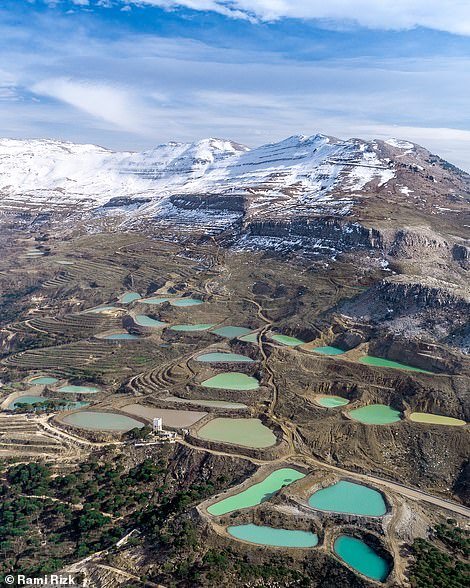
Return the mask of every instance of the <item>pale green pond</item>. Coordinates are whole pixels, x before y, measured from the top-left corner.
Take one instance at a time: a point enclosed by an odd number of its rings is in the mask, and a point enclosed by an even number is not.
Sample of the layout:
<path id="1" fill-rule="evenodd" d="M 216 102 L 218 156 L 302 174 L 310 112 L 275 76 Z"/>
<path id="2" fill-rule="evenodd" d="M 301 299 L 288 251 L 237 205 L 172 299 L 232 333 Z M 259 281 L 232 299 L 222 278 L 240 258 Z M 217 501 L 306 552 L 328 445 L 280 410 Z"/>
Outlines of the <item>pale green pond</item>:
<path id="1" fill-rule="evenodd" d="M 108 335 L 104 337 L 103 338 L 107 340 L 136 340 L 140 338 L 138 335 L 134 335 L 129 333 L 115 333 L 117 334 Z"/>
<path id="2" fill-rule="evenodd" d="M 58 379 L 54 377 L 46 376 L 37 376 L 39 377 L 34 377 L 28 381 L 30 382 L 28 383 L 35 385 L 50 385 L 55 383 L 58 382 Z"/>
<path id="3" fill-rule="evenodd" d="M 199 429 L 197 436 L 202 439 L 240 445 L 253 448 L 264 448 L 272 446 L 276 444 L 276 438 L 273 432 L 258 419 L 254 418 L 245 419 L 233 418 L 215 418 Z"/>
<path id="4" fill-rule="evenodd" d="M 342 513 L 371 516 L 382 516 L 388 511 L 382 494 L 376 490 L 366 486 L 342 480 L 328 487 L 319 490 L 309 497 L 308 504 L 312 507 L 321 510 Z"/>
<path id="5" fill-rule="evenodd" d="M 180 298 L 182 299 L 170 300 L 170 304 L 173 306 L 178 307 L 188 307 L 203 304 L 203 301 L 199 299 L 189 298 Z"/>
<path id="6" fill-rule="evenodd" d="M 140 294 L 136 292 L 128 292 L 121 295 L 118 299 L 120 303 L 127 304 L 132 302 L 141 298 Z"/>
<path id="7" fill-rule="evenodd" d="M 141 303 L 148 304 L 156 305 L 164 303 L 169 301 L 169 298 L 165 297 L 150 297 L 152 298 L 142 299 L 140 301 Z"/>
<path id="8" fill-rule="evenodd" d="M 227 326 L 220 327 L 212 330 L 212 332 L 222 337 L 231 339 L 247 335 L 251 333 L 251 329 L 243 327 L 227 325 Z"/>
<path id="9" fill-rule="evenodd" d="M 315 398 L 316 403 L 323 407 L 330 408 L 335 408 L 340 406 L 344 406 L 349 404 L 349 400 L 345 398 L 339 396 L 333 395 L 320 395 Z"/>
<path id="10" fill-rule="evenodd" d="M 241 341 L 252 343 L 257 343 L 258 341 L 258 333 L 254 332 L 256 333 L 250 333 L 247 335 L 245 335 L 237 338 Z"/>
<path id="11" fill-rule="evenodd" d="M 192 332 L 205 331 L 213 327 L 215 325 L 211 324 L 181 324 L 179 325 L 173 325 L 173 326 L 169 328 L 174 331 L 187 332 Z"/>
<path id="12" fill-rule="evenodd" d="M 295 337 L 279 334 L 272 334 L 271 337 L 273 340 L 286 346 L 294 347 L 305 343 L 306 342 Z"/>
<path id="13" fill-rule="evenodd" d="M 355 420 L 365 424 L 374 424 L 381 425 L 390 424 L 401 420 L 400 412 L 387 405 L 378 404 L 374 404 L 354 409 L 349 412 L 349 416 Z"/>
<path id="14" fill-rule="evenodd" d="M 90 313 L 94 314 L 112 311 L 117 310 L 119 310 L 119 308 L 115 306 L 102 306 L 92 309 L 90 309 L 83 312 L 88 313 Z"/>
<path id="15" fill-rule="evenodd" d="M 247 405 L 242 403 L 238 403 L 220 400 L 191 399 L 191 400 L 178 397 L 174 396 L 170 396 L 163 399 L 165 401 L 171 401 L 177 403 L 184 403 L 192 405 L 201 406 L 211 407 L 225 409 L 243 409 L 247 408 Z"/>
<path id="16" fill-rule="evenodd" d="M 208 507 L 207 509 L 209 513 L 215 516 L 223 515 L 233 511 L 250 507 L 263 503 L 270 498 L 280 489 L 291 484 L 295 481 L 306 476 L 297 470 L 290 468 L 283 468 L 275 471 L 270 474 L 263 480 L 234 495 L 228 497 Z"/>
<path id="17" fill-rule="evenodd" d="M 359 539 L 345 535 L 341 535 L 336 540 L 334 544 L 334 550 L 338 557 L 351 566 L 351 567 L 365 576 L 374 580 L 382 582 L 386 579 L 390 571 L 389 565 L 387 561 L 377 554 L 375 550 Z"/>
<path id="18" fill-rule="evenodd" d="M 26 395 L 18 398 L 11 403 L 8 407 L 11 410 L 15 409 L 21 404 L 30 404 L 43 403 L 49 401 L 57 401 L 58 399 L 53 399 L 45 397 L 39 396 L 32 396 Z M 67 404 L 60 410 L 71 410 L 77 408 L 81 408 L 89 405 L 89 403 L 83 401 L 79 402 L 67 401 Z"/>
<path id="19" fill-rule="evenodd" d="M 66 416 L 62 419 L 64 423 L 87 429 L 105 431 L 127 431 L 134 428 L 142 428 L 145 424 L 130 417 L 116 413 L 97 412 L 89 411 L 80 411 Z"/>
<path id="20" fill-rule="evenodd" d="M 260 526 L 253 524 L 244 524 L 246 525 L 229 526 L 226 531 L 235 538 L 255 544 L 260 545 L 291 548 L 310 548 L 315 547 L 318 543 L 318 536 L 312 532 L 297 530 L 282 529 L 265 526 Z"/>
<path id="21" fill-rule="evenodd" d="M 238 372 L 228 372 L 224 373 L 221 373 L 208 379 L 201 383 L 202 386 L 209 388 L 213 388 L 233 390 L 254 390 L 259 388 L 259 383 L 257 379 L 251 376 Z"/>
<path id="22" fill-rule="evenodd" d="M 409 415 L 409 419 L 414 422 L 428 424 L 433 424 L 451 426 L 462 426 L 467 425 L 465 421 L 451 417 L 433 414 L 431 413 L 414 412 Z"/>
<path id="23" fill-rule="evenodd" d="M 372 356 L 366 356 L 359 359 L 359 363 L 360 362 L 367 365 L 378 367 L 392 368 L 411 371 L 419 372 L 429 374 L 434 373 L 420 368 L 397 362 L 378 357 Z"/>
<path id="24" fill-rule="evenodd" d="M 146 315 L 136 315 L 135 319 L 134 319 L 136 323 L 137 324 L 141 326 L 152 327 L 162 327 L 166 325 L 166 323 L 152 318 Z"/>
<path id="25" fill-rule="evenodd" d="M 72 385 L 68 384 L 68 385 L 61 386 L 58 390 L 60 392 L 65 393 L 88 394 L 92 394 L 96 393 L 100 390 L 96 387 L 77 385 Z"/>
<path id="26" fill-rule="evenodd" d="M 345 351 L 339 348 L 332 346 L 320 346 L 322 347 L 317 347 L 312 349 L 314 352 L 326 355 L 340 355 L 345 353 Z"/>
<path id="27" fill-rule="evenodd" d="M 240 363 L 252 363 L 255 361 L 249 357 L 239 354 L 235 353 L 223 352 L 213 352 L 200 355 L 196 357 L 196 361 L 200 362 L 204 362 L 229 363 L 233 362 Z"/>

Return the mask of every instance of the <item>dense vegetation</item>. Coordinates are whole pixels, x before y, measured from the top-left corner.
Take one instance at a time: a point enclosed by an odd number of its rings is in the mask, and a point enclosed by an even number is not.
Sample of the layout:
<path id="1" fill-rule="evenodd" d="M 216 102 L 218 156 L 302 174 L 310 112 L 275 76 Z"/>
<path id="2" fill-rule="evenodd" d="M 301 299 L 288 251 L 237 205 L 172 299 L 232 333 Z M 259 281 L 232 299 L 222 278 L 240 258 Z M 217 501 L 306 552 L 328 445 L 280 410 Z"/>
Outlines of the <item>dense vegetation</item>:
<path id="1" fill-rule="evenodd" d="M 413 588 L 464 588 L 470 585 L 470 566 L 468 559 L 470 544 L 470 533 L 464 529 L 458 527 L 453 519 L 448 519 L 446 524 L 439 524 L 432 530 L 430 538 L 432 542 L 417 538 L 412 545 L 412 552 L 415 560 L 410 569 L 410 580 Z"/>

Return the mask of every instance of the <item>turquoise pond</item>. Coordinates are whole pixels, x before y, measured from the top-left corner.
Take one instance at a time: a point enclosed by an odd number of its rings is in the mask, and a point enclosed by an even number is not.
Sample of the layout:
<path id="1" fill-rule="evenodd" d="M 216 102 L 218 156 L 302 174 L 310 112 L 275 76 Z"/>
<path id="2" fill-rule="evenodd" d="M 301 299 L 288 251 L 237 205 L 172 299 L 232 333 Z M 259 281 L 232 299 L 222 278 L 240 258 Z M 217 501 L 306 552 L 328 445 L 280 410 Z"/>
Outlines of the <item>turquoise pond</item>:
<path id="1" fill-rule="evenodd" d="M 326 355 L 340 355 L 345 353 L 345 351 L 339 348 L 331 346 L 320 346 L 322 347 L 317 347 L 312 349 L 314 352 Z"/>
<path id="2" fill-rule="evenodd" d="M 218 335 L 222 337 L 231 339 L 247 335 L 251 333 L 251 329 L 243 327 L 227 325 L 228 326 L 223 326 L 212 330 L 213 333 Z"/>
<path id="3" fill-rule="evenodd" d="M 227 372 L 218 374 L 202 382 L 201 386 L 209 388 L 214 388 L 232 390 L 254 390 L 259 388 L 259 381 L 253 377 L 240 372 Z"/>
<path id="4" fill-rule="evenodd" d="M 61 386 L 58 390 L 60 392 L 65 393 L 88 394 L 92 394 L 96 393 L 100 390 L 96 387 L 88 386 L 76 385 L 72 385 L 68 384 L 68 385 Z"/>
<path id="5" fill-rule="evenodd" d="M 359 359 L 359 362 L 370 366 L 390 368 L 412 371 L 429 374 L 434 373 L 417 367 L 378 357 L 372 356 L 366 356 Z"/>
<path id="6" fill-rule="evenodd" d="M 153 298 L 141 299 L 140 301 L 141 303 L 148 304 L 156 305 L 164 303 L 169 301 L 169 298 L 165 297 L 151 297 Z"/>
<path id="7" fill-rule="evenodd" d="M 134 428 L 142 428 L 145 424 L 130 417 L 116 413 L 97 412 L 89 411 L 80 411 L 64 416 L 62 421 L 67 424 L 86 429 L 104 431 L 127 431 Z"/>
<path id="8" fill-rule="evenodd" d="M 229 526 L 226 531 L 235 538 L 255 544 L 262 545 L 280 547 L 303 548 L 310 548 L 315 547 L 318 543 L 318 536 L 312 532 L 296 530 L 281 529 L 265 526 L 260 526 L 253 524 L 244 524 L 246 525 Z"/>
<path id="9" fill-rule="evenodd" d="M 258 341 L 258 333 L 256 332 L 252 333 L 250 333 L 247 335 L 242 336 L 238 337 L 240 341 L 252 343 L 255 343 L 255 345 Z"/>
<path id="10" fill-rule="evenodd" d="M 354 569 L 367 577 L 377 581 L 383 582 L 387 577 L 390 571 L 390 567 L 387 561 L 377 554 L 375 550 L 359 539 L 345 535 L 341 535 L 336 540 L 334 544 L 334 551 L 338 556 L 341 559 Z"/>
<path id="11" fill-rule="evenodd" d="M 317 491 L 308 499 L 308 505 L 319 510 L 368 516 L 382 516 L 388 511 L 382 494 L 376 490 L 366 486 L 342 480 L 332 485 Z"/>
<path id="12" fill-rule="evenodd" d="M 103 338 L 107 340 L 136 340 L 140 338 L 138 335 L 134 335 L 129 333 L 115 333 L 117 334 L 108 335 L 104 337 Z"/>
<path id="13" fill-rule="evenodd" d="M 136 292 L 127 292 L 120 296 L 118 300 L 120 303 L 127 304 L 132 302 L 141 298 L 140 294 Z"/>
<path id="14" fill-rule="evenodd" d="M 282 468 L 273 472 L 260 482 L 252 485 L 244 490 L 226 498 L 208 507 L 207 510 L 211 515 L 218 516 L 241 509 L 252 507 L 268 500 L 281 488 L 290 485 L 295 481 L 306 476 L 297 470 L 290 468 Z"/>
<path id="15" fill-rule="evenodd" d="M 199 299 L 189 298 L 182 298 L 180 299 L 170 300 L 170 304 L 173 306 L 178 307 L 188 307 L 203 304 L 203 301 Z"/>
<path id="16" fill-rule="evenodd" d="M 30 378 L 29 383 L 35 385 L 50 385 L 55 383 L 58 382 L 58 379 L 54 377 L 46 376 L 37 376 L 37 377 Z"/>
<path id="17" fill-rule="evenodd" d="M 319 405 L 325 408 L 334 408 L 342 406 L 349 404 L 349 400 L 345 398 L 339 396 L 333 395 L 319 395 L 315 398 L 315 402 Z"/>
<path id="18" fill-rule="evenodd" d="M 134 321 L 135 319 L 135 323 L 141 326 L 152 327 L 162 327 L 166 325 L 166 323 L 152 318 L 146 315 L 136 315 Z"/>
<path id="19" fill-rule="evenodd" d="M 45 402 L 49 400 L 59 400 L 54 398 L 55 399 L 39 396 L 30 396 L 26 395 L 18 398 L 8 405 L 8 409 L 12 410 L 18 407 L 19 404 L 30 404 L 41 403 Z M 72 410 L 72 409 L 85 407 L 90 404 L 86 402 L 79 402 L 67 401 L 67 405 L 61 410 Z"/>
<path id="20" fill-rule="evenodd" d="M 223 352 L 213 352 L 200 355 L 195 358 L 197 362 L 216 363 L 252 363 L 255 361 L 249 357 L 239 354 L 235 353 Z"/>
<path id="21" fill-rule="evenodd" d="M 374 404 L 361 407 L 350 411 L 349 416 L 353 419 L 365 424 L 371 424 L 382 425 L 394 423 L 401 420 L 401 416 L 400 412 L 387 405 L 378 404 Z"/>
<path id="22" fill-rule="evenodd" d="M 295 337 L 279 334 L 272 334 L 271 337 L 273 340 L 283 345 L 293 347 L 304 344 L 306 342 Z"/>
<path id="23" fill-rule="evenodd" d="M 181 332 L 190 332 L 207 331 L 215 325 L 213 324 L 181 324 L 177 325 L 173 325 L 170 330 Z"/>

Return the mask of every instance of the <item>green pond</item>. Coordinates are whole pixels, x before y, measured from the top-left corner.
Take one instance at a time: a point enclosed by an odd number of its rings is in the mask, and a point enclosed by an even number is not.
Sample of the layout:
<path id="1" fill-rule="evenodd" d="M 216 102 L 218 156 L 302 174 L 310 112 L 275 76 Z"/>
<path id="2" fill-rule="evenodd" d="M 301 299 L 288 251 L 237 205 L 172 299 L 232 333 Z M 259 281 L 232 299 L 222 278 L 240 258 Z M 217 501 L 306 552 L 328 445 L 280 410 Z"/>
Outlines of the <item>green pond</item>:
<path id="1" fill-rule="evenodd" d="M 345 351 L 339 348 L 332 346 L 320 346 L 322 347 L 317 347 L 312 349 L 314 352 L 326 355 L 338 355 L 343 354 L 346 352 Z"/>
<path id="2" fill-rule="evenodd" d="M 182 299 L 171 300 L 170 303 L 172 306 L 179 307 L 186 307 L 198 305 L 203 304 L 203 301 L 199 299 L 189 298 L 180 298 Z"/>
<path id="3" fill-rule="evenodd" d="M 214 329 L 212 332 L 222 337 L 231 339 L 247 335 L 251 333 L 251 329 L 243 327 L 235 326 L 228 325 Z"/>
<path id="4" fill-rule="evenodd" d="M 90 394 L 98 393 L 99 389 L 98 388 L 89 386 L 73 385 L 64 385 L 59 388 L 58 391 L 64 393 Z"/>
<path id="5" fill-rule="evenodd" d="M 64 423 L 87 429 L 105 431 L 127 431 L 137 427 L 142 428 L 145 424 L 130 417 L 116 413 L 97 412 L 89 411 L 81 411 L 67 415 L 62 419 Z"/>
<path id="6" fill-rule="evenodd" d="M 141 299 L 140 302 L 143 302 L 141 303 L 156 305 L 164 303 L 169 301 L 169 298 L 165 297 L 151 297 L 153 298 Z"/>
<path id="7" fill-rule="evenodd" d="M 329 408 L 333 408 L 349 404 L 349 400 L 345 398 L 339 396 L 333 395 L 323 396 L 318 396 L 314 399 L 316 403 L 323 407 Z"/>
<path id="8" fill-rule="evenodd" d="M 390 569 L 388 562 L 380 556 L 368 545 L 359 539 L 345 535 L 341 535 L 336 540 L 334 544 L 334 550 L 337 555 L 341 559 L 354 569 L 365 576 L 374 580 L 383 582 L 388 576 Z"/>
<path id="9" fill-rule="evenodd" d="M 173 326 L 169 328 L 174 331 L 186 332 L 190 332 L 205 331 L 213 327 L 215 325 L 211 324 L 190 324 L 184 325 L 186 324 L 181 324 L 179 325 L 173 325 Z"/>
<path id="10" fill-rule="evenodd" d="M 152 318 L 146 315 L 136 315 L 135 319 L 134 319 L 136 323 L 137 324 L 141 326 L 152 327 L 162 327 L 166 325 L 166 323 Z"/>
<path id="11" fill-rule="evenodd" d="M 203 439 L 211 441 L 217 441 L 239 445 L 254 448 L 264 448 L 272 446 L 276 444 L 276 438 L 273 432 L 258 419 L 254 418 L 243 419 L 231 418 L 215 418 L 199 429 L 197 436 Z"/>
<path id="12" fill-rule="evenodd" d="M 318 543 L 318 536 L 311 532 L 306 531 L 281 529 L 265 526 L 260 526 L 253 524 L 244 524 L 246 525 L 231 526 L 227 527 L 227 532 L 235 538 L 255 544 L 260 545 L 291 548 L 310 548 L 315 547 Z"/>
<path id="13" fill-rule="evenodd" d="M 378 404 L 374 404 L 355 409 L 350 411 L 349 414 L 351 418 L 365 424 L 374 424 L 381 425 L 390 424 L 401 420 L 400 412 L 387 405 Z"/>
<path id="14" fill-rule="evenodd" d="M 414 422 L 428 424 L 432 424 L 452 426 L 463 426 L 467 423 L 463 420 L 458 419 L 451 417 L 443 416 L 430 413 L 414 412 L 409 415 L 409 419 Z"/>
<path id="15" fill-rule="evenodd" d="M 204 381 L 201 385 L 205 387 L 232 390 L 254 390 L 259 388 L 259 383 L 257 379 L 251 376 L 238 372 L 227 372 L 218 374 Z"/>
<path id="16" fill-rule="evenodd" d="M 306 476 L 297 470 L 290 468 L 283 468 L 275 471 L 268 475 L 263 481 L 259 482 L 236 494 L 228 497 L 208 507 L 208 512 L 215 516 L 223 515 L 233 511 L 250 507 L 263 503 L 270 498 L 281 488 L 289 485 L 295 481 Z"/>
<path id="17" fill-rule="evenodd" d="M 274 334 L 270 336 L 273 340 L 284 345 L 294 347 L 305 343 L 305 341 L 299 339 L 294 337 L 280 334 Z"/>
<path id="18" fill-rule="evenodd" d="M 257 343 L 258 341 L 258 333 L 254 332 L 256 333 L 250 333 L 247 335 L 246 335 L 239 337 L 239 340 L 242 341 L 252 343 Z"/>
<path id="19" fill-rule="evenodd" d="M 28 381 L 30 382 L 28 383 L 35 385 L 49 385 L 58 382 L 58 379 L 54 377 L 46 376 L 37 376 L 39 377 L 34 377 Z"/>
<path id="20" fill-rule="evenodd" d="M 240 354 L 234 353 L 214 352 L 200 355 L 196 357 L 196 361 L 201 362 L 206 362 L 229 363 L 233 362 L 242 363 L 252 363 L 255 361 L 249 357 Z"/>
<path id="21" fill-rule="evenodd" d="M 134 335 L 129 333 L 118 333 L 116 334 L 108 335 L 104 337 L 104 339 L 109 340 L 136 340 L 140 338 L 138 335 Z"/>
<path id="22" fill-rule="evenodd" d="M 419 372 L 429 374 L 434 373 L 420 368 L 397 362 L 378 357 L 372 356 L 366 356 L 359 359 L 359 362 L 368 365 L 379 367 L 393 368 L 398 369 Z"/>
<path id="23" fill-rule="evenodd" d="M 17 408 L 21 404 L 29 404 L 42 403 L 48 400 L 58 400 L 56 399 L 52 399 L 40 396 L 30 396 L 26 395 L 18 398 L 7 407 L 11 410 Z M 67 402 L 67 405 L 62 410 L 71 410 L 75 408 L 79 408 L 84 407 L 90 404 L 86 402 L 75 402 Z"/>
<path id="24" fill-rule="evenodd" d="M 317 491 L 309 498 L 308 504 L 312 507 L 321 510 L 342 513 L 371 516 L 382 516 L 388 511 L 382 494 L 376 490 L 363 485 L 342 480 L 332 485 Z"/>
<path id="25" fill-rule="evenodd" d="M 238 403 L 220 400 L 216 400 L 194 399 L 191 400 L 182 398 L 175 396 L 170 396 L 163 399 L 165 401 L 171 401 L 177 403 L 184 403 L 192 405 L 228 409 L 243 409 L 247 408 L 247 405 L 242 403 Z"/>
<path id="26" fill-rule="evenodd" d="M 127 292 L 119 297 L 119 299 L 118 299 L 120 303 L 127 304 L 132 302 L 141 298 L 140 294 L 136 292 Z"/>

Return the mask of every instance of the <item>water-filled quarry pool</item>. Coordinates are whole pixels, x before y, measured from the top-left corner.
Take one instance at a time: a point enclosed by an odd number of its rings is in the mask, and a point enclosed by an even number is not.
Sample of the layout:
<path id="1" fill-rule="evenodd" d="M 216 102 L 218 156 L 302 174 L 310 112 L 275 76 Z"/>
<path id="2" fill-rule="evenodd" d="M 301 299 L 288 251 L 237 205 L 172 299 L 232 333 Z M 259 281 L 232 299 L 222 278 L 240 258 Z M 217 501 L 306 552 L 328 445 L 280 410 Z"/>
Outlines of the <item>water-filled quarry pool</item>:
<path id="1" fill-rule="evenodd" d="M 175 396 L 170 396 L 162 399 L 163 401 L 179 403 L 183 403 L 192 405 L 206 407 L 211 407 L 223 409 L 236 409 L 238 410 L 247 408 L 247 405 L 242 403 L 238 403 L 221 400 L 190 399 L 187 399 Z"/>
<path id="2" fill-rule="evenodd" d="M 176 325 L 170 326 L 170 330 L 184 332 L 191 332 L 206 331 L 212 328 L 215 324 L 180 324 Z"/>
<path id="3" fill-rule="evenodd" d="M 356 538 L 345 535 L 341 535 L 335 540 L 334 547 L 334 551 L 340 558 L 354 569 L 367 577 L 377 581 L 383 582 L 387 577 L 390 571 L 390 567 L 387 561 L 377 554 L 378 553 L 361 540 Z"/>
<path id="4" fill-rule="evenodd" d="M 345 353 L 345 351 L 337 347 L 331 346 L 319 346 L 321 347 L 312 348 L 312 351 L 318 353 L 325 355 L 340 355 Z"/>
<path id="5" fill-rule="evenodd" d="M 310 496 L 308 504 L 313 508 L 325 511 L 370 516 L 383 516 L 388 511 L 382 494 L 378 491 L 363 485 L 343 480 L 332 485 L 321 489 Z"/>
<path id="6" fill-rule="evenodd" d="M 199 355 L 195 358 L 197 362 L 201 362 L 212 363 L 210 362 L 219 363 L 252 363 L 255 361 L 247 356 L 235 353 L 223 352 L 213 352 Z"/>
<path id="7" fill-rule="evenodd" d="M 212 330 L 211 332 L 225 338 L 233 339 L 234 338 L 239 338 L 246 335 L 250 334 L 252 330 L 244 327 L 228 325 L 227 326 L 223 326 Z"/>
<path id="8" fill-rule="evenodd" d="M 35 396 L 26 395 L 19 397 L 9 404 L 8 409 L 13 410 L 19 407 L 20 404 L 27 404 L 32 405 L 38 403 L 44 403 L 48 401 L 55 401 L 59 400 L 55 398 L 51 398 L 40 396 Z M 89 405 L 89 403 L 81 401 L 82 402 L 67 401 L 67 404 L 61 408 L 57 408 L 57 410 L 72 410 L 76 408 L 81 408 Z"/>
<path id="9" fill-rule="evenodd" d="M 122 294 L 118 299 L 119 303 L 127 304 L 139 299 L 141 299 L 141 295 L 139 293 L 135 292 L 129 292 Z"/>
<path id="10" fill-rule="evenodd" d="M 152 327 L 162 327 L 166 325 L 167 323 L 154 319 L 146 315 L 136 315 L 134 321 L 135 319 L 135 323 L 141 326 Z"/>
<path id="11" fill-rule="evenodd" d="M 365 406 L 352 410 L 348 413 L 351 418 L 362 423 L 367 424 L 383 425 L 397 422 L 401 420 L 401 416 L 400 412 L 387 405 L 377 404 Z"/>
<path id="12" fill-rule="evenodd" d="M 333 395 L 319 395 L 315 397 L 315 402 L 319 405 L 326 408 L 334 408 L 342 406 L 349 404 L 349 400 L 345 398 L 339 396 Z"/>
<path id="13" fill-rule="evenodd" d="M 292 468 L 283 468 L 275 471 L 270 474 L 263 480 L 234 495 L 228 497 L 208 507 L 207 510 L 211 515 L 218 516 L 223 515 L 238 510 L 254 506 L 266 501 L 281 488 L 290 485 L 295 481 L 306 476 L 301 472 Z"/>
<path id="14" fill-rule="evenodd" d="M 254 390 L 259 388 L 259 383 L 257 379 L 240 372 L 227 372 L 218 374 L 202 382 L 201 386 L 208 388 L 212 388 L 232 390 Z"/>
<path id="15" fill-rule="evenodd" d="M 275 341 L 281 344 L 286 346 L 293 347 L 301 345 L 305 343 L 306 342 L 295 337 L 285 335 L 281 334 L 271 334 L 271 338 Z"/>
<path id="16" fill-rule="evenodd" d="M 50 376 L 37 376 L 37 377 L 30 378 L 29 383 L 35 385 L 50 385 L 54 384 L 58 382 L 58 379 L 54 377 Z"/>
<path id="17" fill-rule="evenodd" d="M 138 335 L 134 335 L 126 332 L 127 333 L 118 333 L 109 335 L 102 337 L 106 340 L 118 340 L 116 341 L 123 340 L 136 340 L 140 338 Z"/>
<path id="18" fill-rule="evenodd" d="M 199 299 L 191 298 L 182 298 L 180 299 L 170 300 L 170 304 L 173 306 L 178 307 L 188 307 L 203 304 L 203 301 Z"/>
<path id="19" fill-rule="evenodd" d="M 414 412 L 409 415 L 409 419 L 414 422 L 426 424 L 431 424 L 451 426 L 462 426 L 466 425 L 466 421 L 458 419 L 451 417 L 443 416 L 430 413 Z"/>
<path id="20" fill-rule="evenodd" d="M 263 448 L 270 447 L 276 444 L 276 435 L 258 419 L 254 418 L 221 418 L 213 419 L 203 426 L 197 431 L 197 436 L 202 439 L 206 440 L 239 445 L 252 448 Z"/>
<path id="21" fill-rule="evenodd" d="M 95 387 L 90 386 L 74 385 L 68 384 L 60 387 L 58 390 L 59 392 L 64 393 L 89 394 L 94 394 L 100 391 Z"/>
<path id="22" fill-rule="evenodd" d="M 169 301 L 169 297 L 150 297 L 152 298 L 140 299 L 139 303 L 140 302 L 145 304 L 158 305 Z"/>
<path id="23" fill-rule="evenodd" d="M 63 417 L 62 422 L 78 427 L 91 430 L 110 431 L 120 431 L 124 432 L 137 427 L 141 428 L 145 425 L 141 422 L 124 415 L 113 413 L 89 411 L 82 411 L 70 414 Z"/>
<path id="24" fill-rule="evenodd" d="M 366 356 L 360 358 L 359 362 L 370 366 L 390 368 L 412 371 L 429 374 L 434 373 L 414 366 L 374 356 Z"/>
<path id="25" fill-rule="evenodd" d="M 189 410 L 163 409 L 147 405 L 135 404 L 130 404 L 122 407 L 122 411 L 141 418 L 147 421 L 151 421 L 158 417 L 163 419 L 163 427 L 180 428 L 188 428 L 206 416 L 206 412 Z"/>
<path id="26" fill-rule="evenodd" d="M 227 532 L 235 538 L 255 544 L 278 547 L 305 548 L 310 548 L 315 547 L 318 543 L 318 535 L 308 531 L 282 529 L 265 526 L 260 526 L 253 524 L 240 525 L 227 527 Z"/>
<path id="27" fill-rule="evenodd" d="M 249 334 L 238 337 L 239 340 L 244 342 L 255 343 L 255 345 L 258 341 L 258 333 L 256 332 L 252 333 L 249 333 Z"/>

